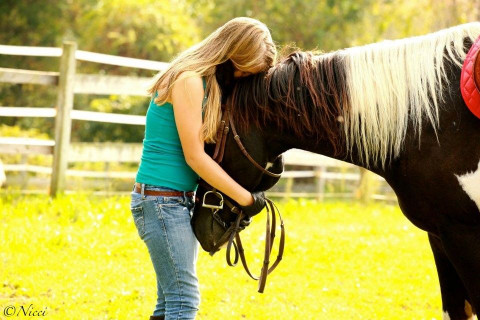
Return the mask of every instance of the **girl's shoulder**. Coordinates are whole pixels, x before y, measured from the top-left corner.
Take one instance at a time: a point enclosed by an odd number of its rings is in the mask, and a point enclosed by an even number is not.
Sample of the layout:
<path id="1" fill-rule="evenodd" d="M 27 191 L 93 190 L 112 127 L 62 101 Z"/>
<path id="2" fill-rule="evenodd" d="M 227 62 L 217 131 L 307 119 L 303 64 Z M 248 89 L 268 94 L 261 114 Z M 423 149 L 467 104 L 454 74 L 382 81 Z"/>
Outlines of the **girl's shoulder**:
<path id="1" fill-rule="evenodd" d="M 174 84 L 174 92 L 176 87 L 182 89 L 178 91 L 180 91 L 197 92 L 201 92 L 203 96 L 206 86 L 206 79 L 202 76 L 195 72 L 191 71 L 185 71 L 179 74 Z"/>
<path id="2" fill-rule="evenodd" d="M 187 83 L 188 84 L 194 85 L 199 83 L 203 83 L 203 77 L 196 72 L 192 71 L 182 71 L 178 76 L 176 81 L 182 82 L 183 81 Z"/>
<path id="3" fill-rule="evenodd" d="M 179 74 L 173 85 L 171 96 L 172 100 L 183 96 L 187 95 L 195 99 L 204 99 L 205 94 L 206 90 L 206 84 L 202 76 L 195 72 L 190 71 L 186 71 Z"/>

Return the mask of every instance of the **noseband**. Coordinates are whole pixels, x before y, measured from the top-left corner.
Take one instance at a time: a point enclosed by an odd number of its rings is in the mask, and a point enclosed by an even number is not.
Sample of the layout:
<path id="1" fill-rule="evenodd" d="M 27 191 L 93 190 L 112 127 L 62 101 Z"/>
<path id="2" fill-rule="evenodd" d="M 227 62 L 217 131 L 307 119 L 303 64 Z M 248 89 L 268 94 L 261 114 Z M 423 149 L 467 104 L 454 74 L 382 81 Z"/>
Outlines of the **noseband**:
<path id="1" fill-rule="evenodd" d="M 283 220 L 278 209 L 270 199 L 266 198 L 267 218 L 265 236 L 265 244 L 264 259 L 260 274 L 260 276 L 254 276 L 250 271 L 247 264 L 242 243 L 239 234 L 251 221 L 245 220 L 246 216 L 240 207 L 227 199 L 224 199 L 224 195 L 203 180 L 200 180 L 200 184 L 207 190 L 203 197 L 202 206 L 211 209 L 213 217 L 226 231 L 220 238 L 210 254 L 214 254 L 227 241 L 226 259 L 229 266 L 235 266 L 240 256 L 243 266 L 248 275 L 255 280 L 259 280 L 259 285 L 258 292 L 263 293 L 266 283 L 267 276 L 275 269 L 282 259 L 284 250 L 285 240 L 285 232 Z M 280 178 L 281 173 L 275 173 L 271 172 L 260 165 L 254 160 L 246 150 L 242 143 L 232 120 L 229 116 L 229 109 L 224 106 L 220 127 L 218 130 L 214 154 L 212 158 L 219 164 L 222 162 L 224 154 L 227 136 L 231 127 L 237 145 L 249 161 L 257 168 L 265 174 L 275 178 Z M 275 236 L 276 224 L 276 212 L 280 221 L 281 234 L 279 244 L 278 253 L 275 261 L 270 265 L 270 257 Z M 233 223 L 224 221 L 218 212 L 224 209 L 225 204 L 231 212 L 238 216 Z M 206 196 L 213 193 L 219 200 L 219 204 L 210 204 L 206 203 Z M 231 260 L 231 254 L 232 246 L 234 251 L 234 261 Z"/>

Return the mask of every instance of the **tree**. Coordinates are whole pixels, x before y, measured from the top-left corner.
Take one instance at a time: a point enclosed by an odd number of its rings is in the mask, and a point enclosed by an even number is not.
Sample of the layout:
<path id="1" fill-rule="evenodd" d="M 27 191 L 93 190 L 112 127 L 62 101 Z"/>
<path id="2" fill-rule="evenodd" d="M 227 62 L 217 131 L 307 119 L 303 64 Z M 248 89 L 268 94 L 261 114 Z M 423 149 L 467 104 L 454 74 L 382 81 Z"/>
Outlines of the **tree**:
<path id="1" fill-rule="evenodd" d="M 83 50 L 160 61 L 169 61 L 175 55 L 200 40 L 199 30 L 191 16 L 193 15 L 186 1 L 152 0 L 115 0 L 105 1 L 83 0 L 61 0 L 31 1 L 5 0 L 0 3 L 0 44 L 59 47 L 64 39 L 77 41 L 79 50 Z M 0 84 L 0 105 L 9 106 L 51 107 L 55 104 L 56 88 L 33 85 L 22 85 Z M 136 126 L 114 127 L 108 124 L 75 122 L 71 140 L 91 141 L 130 140 L 140 141 L 143 136 L 143 128 Z M 105 97 L 76 95 L 74 109 L 107 111 L 101 108 L 107 108 L 112 112 L 144 114 L 148 105 L 146 99 L 130 97 Z M 10 56 L 1 56 L 0 67 L 48 71 L 58 71 L 58 59 L 54 58 Z M 155 71 L 133 69 L 79 61 L 77 65 L 77 73 L 99 73 L 153 76 Z M 0 118 L 2 123 L 24 127 L 38 127 L 53 136 L 53 120 L 38 118 Z M 105 101 L 110 102 L 107 107 Z"/>
<path id="2" fill-rule="evenodd" d="M 290 1 L 272 0 L 236 0 L 221 2 L 215 2 L 215 6 L 208 6 L 209 1 L 204 0 L 203 7 L 211 8 L 210 19 L 201 24 L 204 35 L 209 33 L 224 22 L 236 16 L 247 16 L 258 19 L 263 22 L 269 27 L 276 42 L 281 45 L 293 43 L 297 46 L 305 50 L 318 48 L 323 51 L 329 51 L 348 46 L 351 40 L 355 38 L 355 28 L 350 28 L 359 22 L 364 14 L 371 6 L 372 0 L 342 1 L 312 1 L 294 0 Z"/>

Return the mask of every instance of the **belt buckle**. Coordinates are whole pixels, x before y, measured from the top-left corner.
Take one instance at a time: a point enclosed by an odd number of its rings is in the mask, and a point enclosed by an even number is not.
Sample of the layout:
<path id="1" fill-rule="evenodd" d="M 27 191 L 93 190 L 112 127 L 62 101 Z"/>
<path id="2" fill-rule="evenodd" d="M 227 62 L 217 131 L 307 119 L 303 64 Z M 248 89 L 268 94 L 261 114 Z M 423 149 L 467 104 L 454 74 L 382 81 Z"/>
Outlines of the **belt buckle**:
<path id="1" fill-rule="evenodd" d="M 224 200 L 222 194 L 216 191 L 208 191 L 204 194 L 203 199 L 203 201 L 202 206 L 206 208 L 216 209 L 219 210 L 223 209 Z M 208 204 L 204 201 L 206 201 L 206 195 L 210 193 L 214 194 L 221 199 L 219 205 L 212 204 Z"/>

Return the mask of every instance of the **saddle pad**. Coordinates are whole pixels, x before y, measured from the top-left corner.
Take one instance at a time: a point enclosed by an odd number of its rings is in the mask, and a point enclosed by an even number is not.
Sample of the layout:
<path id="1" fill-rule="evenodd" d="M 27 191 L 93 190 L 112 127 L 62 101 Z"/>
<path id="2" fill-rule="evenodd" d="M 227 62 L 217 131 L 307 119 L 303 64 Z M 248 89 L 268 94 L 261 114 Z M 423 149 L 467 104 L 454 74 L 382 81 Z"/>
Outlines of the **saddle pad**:
<path id="1" fill-rule="evenodd" d="M 474 43 L 471 47 L 466 57 L 462 67 L 460 84 L 462 96 L 466 104 L 469 109 L 476 117 L 480 118 L 480 57 L 479 53 L 480 49 L 480 36 Z"/>

